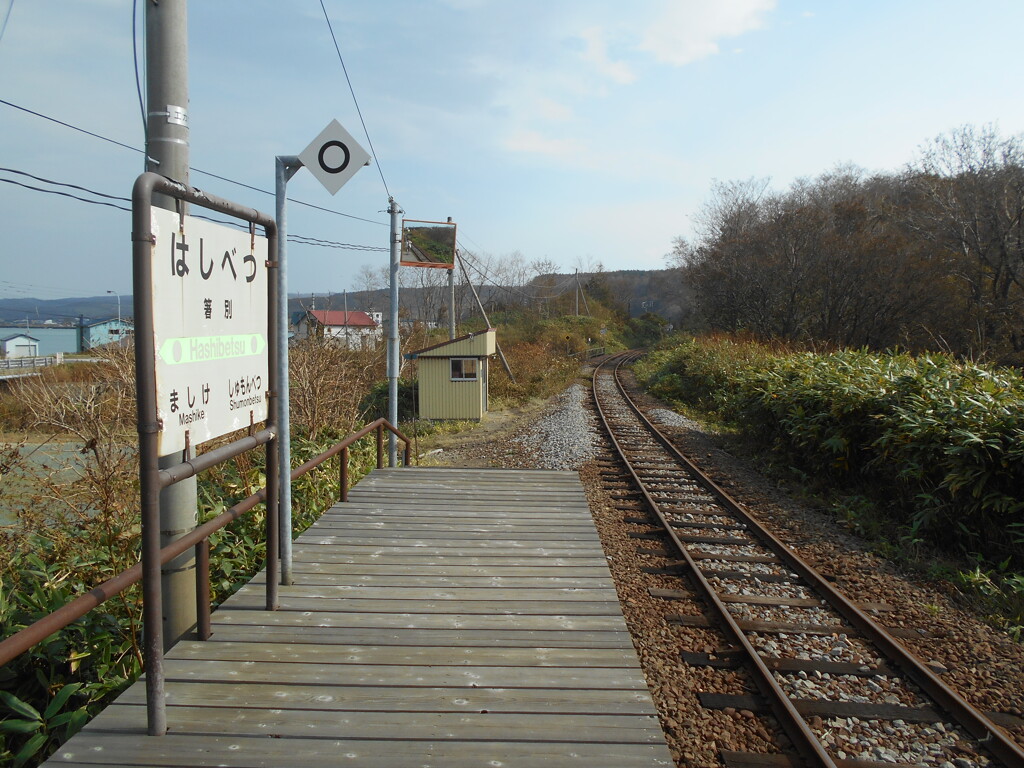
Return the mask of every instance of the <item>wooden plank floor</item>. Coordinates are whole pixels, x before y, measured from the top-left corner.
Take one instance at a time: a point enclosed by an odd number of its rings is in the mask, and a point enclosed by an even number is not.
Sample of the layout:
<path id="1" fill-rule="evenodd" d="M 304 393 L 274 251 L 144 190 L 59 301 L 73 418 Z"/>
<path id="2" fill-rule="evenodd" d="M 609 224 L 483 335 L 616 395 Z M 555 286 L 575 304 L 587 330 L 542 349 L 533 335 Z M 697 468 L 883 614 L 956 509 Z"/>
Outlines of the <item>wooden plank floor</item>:
<path id="1" fill-rule="evenodd" d="M 48 764 L 140 766 L 368 766 L 386 768 L 417 766 L 508 768 L 527 766 L 646 767 L 672 764 L 630 639 L 579 479 L 570 472 L 412 468 L 376 470 L 353 489 L 349 503 L 336 505 L 294 543 L 295 585 L 281 588 L 281 610 L 263 611 L 263 573 L 230 599 L 213 615 L 213 637 L 207 642 L 180 642 L 166 657 L 169 734 L 159 738 L 145 736 L 145 686 L 138 682 L 55 754 Z"/>

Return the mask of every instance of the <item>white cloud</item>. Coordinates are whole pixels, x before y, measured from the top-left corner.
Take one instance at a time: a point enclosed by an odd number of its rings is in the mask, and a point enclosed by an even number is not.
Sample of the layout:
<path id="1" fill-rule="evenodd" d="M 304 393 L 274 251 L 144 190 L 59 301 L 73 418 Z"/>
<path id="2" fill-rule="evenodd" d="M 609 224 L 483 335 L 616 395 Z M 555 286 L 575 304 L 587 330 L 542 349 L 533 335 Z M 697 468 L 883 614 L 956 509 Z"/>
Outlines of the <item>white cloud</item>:
<path id="1" fill-rule="evenodd" d="M 583 148 L 579 143 L 569 139 L 561 139 L 546 137 L 537 131 L 529 130 L 519 130 L 507 137 L 502 143 L 505 149 L 515 152 L 545 155 L 565 159 L 578 156 L 582 153 Z"/>
<path id="2" fill-rule="evenodd" d="M 572 109 L 568 106 L 562 103 L 546 97 L 540 97 L 535 103 L 537 114 L 544 119 L 554 122 L 566 122 L 572 119 L 573 115 Z"/>
<path id="3" fill-rule="evenodd" d="M 586 43 L 586 47 L 581 56 L 583 60 L 591 64 L 602 74 L 619 84 L 628 84 L 634 82 L 637 77 L 626 63 L 619 61 L 613 61 L 609 55 L 607 45 L 603 31 L 596 27 L 591 27 L 581 31 L 580 36 Z"/>
<path id="4" fill-rule="evenodd" d="M 662 14 L 645 32 L 639 48 L 652 54 L 660 61 L 677 66 L 681 66 L 718 53 L 720 40 L 739 36 L 747 32 L 763 27 L 764 16 L 775 8 L 777 0 L 719 0 L 713 3 L 702 0 L 673 0 L 664 6 Z"/>

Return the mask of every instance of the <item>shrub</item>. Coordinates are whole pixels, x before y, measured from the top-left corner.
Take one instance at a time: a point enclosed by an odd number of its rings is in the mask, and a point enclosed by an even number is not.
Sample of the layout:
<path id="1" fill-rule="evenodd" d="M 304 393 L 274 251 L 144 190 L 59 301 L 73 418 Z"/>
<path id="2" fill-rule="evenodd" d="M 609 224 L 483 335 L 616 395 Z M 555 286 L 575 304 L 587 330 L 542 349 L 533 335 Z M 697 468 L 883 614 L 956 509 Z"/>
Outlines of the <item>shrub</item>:
<path id="1" fill-rule="evenodd" d="M 758 344 L 721 339 L 690 339 L 675 347 L 650 354 L 636 369 L 639 377 L 658 396 L 703 408 L 738 426 L 750 438 L 801 471 L 842 487 L 869 487 L 893 514 L 893 523 L 914 531 L 940 547 L 965 553 L 980 552 L 993 562 L 1009 558 L 1019 566 L 1024 563 L 1024 422 L 1024 378 L 1016 371 L 979 365 L 940 355 L 877 354 L 850 349 L 822 354 L 775 351 Z"/>

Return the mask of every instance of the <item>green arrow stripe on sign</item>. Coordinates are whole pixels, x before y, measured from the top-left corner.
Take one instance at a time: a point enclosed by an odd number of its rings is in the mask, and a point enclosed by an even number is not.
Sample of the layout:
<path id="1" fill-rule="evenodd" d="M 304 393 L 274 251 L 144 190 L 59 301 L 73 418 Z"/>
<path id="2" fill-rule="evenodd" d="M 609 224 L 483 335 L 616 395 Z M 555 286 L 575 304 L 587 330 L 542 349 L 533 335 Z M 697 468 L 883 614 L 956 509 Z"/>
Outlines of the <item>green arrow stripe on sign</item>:
<path id="1" fill-rule="evenodd" d="M 260 355 L 266 349 L 266 338 L 260 334 L 243 334 L 218 336 L 171 338 L 163 342 L 158 353 L 159 357 L 168 365 L 175 365 Z"/>

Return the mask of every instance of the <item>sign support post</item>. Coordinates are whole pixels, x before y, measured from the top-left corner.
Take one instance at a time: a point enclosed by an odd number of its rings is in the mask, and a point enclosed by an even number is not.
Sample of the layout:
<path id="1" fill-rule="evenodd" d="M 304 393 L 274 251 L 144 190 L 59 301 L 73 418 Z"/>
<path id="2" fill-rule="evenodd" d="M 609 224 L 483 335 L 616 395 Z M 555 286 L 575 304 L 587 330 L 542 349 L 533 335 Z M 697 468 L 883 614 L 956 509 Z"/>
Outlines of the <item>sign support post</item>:
<path id="1" fill-rule="evenodd" d="M 278 442 L 280 554 L 281 570 L 281 585 L 292 585 L 292 564 L 293 560 L 291 487 L 289 362 L 288 341 L 289 318 L 287 276 L 287 245 L 286 192 L 288 180 L 302 167 L 302 161 L 296 156 L 277 156 L 275 166 L 276 217 L 278 237 L 278 323 L 277 327 L 279 355 L 277 361 L 277 374 L 278 390 L 276 420 L 280 430 L 280 438 Z"/>
<path id="2" fill-rule="evenodd" d="M 280 432 L 278 447 L 281 585 L 291 585 L 293 581 L 291 477 L 288 347 L 289 316 L 287 278 L 287 183 L 301 167 L 306 167 L 323 186 L 333 195 L 362 167 L 369 164 L 370 156 L 337 121 L 333 120 L 299 156 L 277 156 L 275 162 L 276 221 L 278 238 L 278 262 L 277 305 L 278 315 L 277 340 L 280 351 L 277 363 L 278 396 L 276 417 Z"/>

